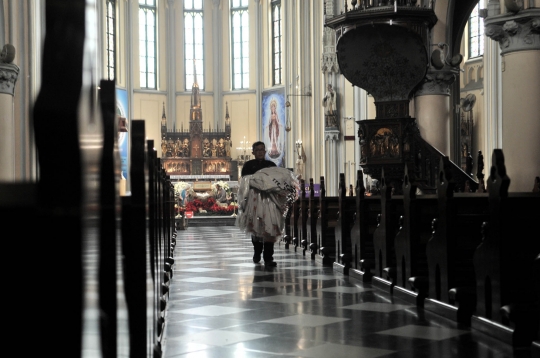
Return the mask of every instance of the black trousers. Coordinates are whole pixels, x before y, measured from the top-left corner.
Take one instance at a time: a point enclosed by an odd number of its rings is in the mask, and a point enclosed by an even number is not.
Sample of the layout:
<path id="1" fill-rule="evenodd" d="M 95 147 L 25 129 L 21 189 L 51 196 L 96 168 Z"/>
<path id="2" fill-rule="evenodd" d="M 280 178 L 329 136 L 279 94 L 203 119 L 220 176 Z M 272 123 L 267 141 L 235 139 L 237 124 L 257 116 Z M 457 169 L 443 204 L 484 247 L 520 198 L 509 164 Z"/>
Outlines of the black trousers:
<path id="1" fill-rule="evenodd" d="M 259 256 L 262 254 L 264 261 L 267 262 L 273 261 L 274 247 L 274 243 L 272 242 L 261 242 L 261 240 L 252 236 L 252 243 L 254 247 L 254 251 L 255 255 Z"/>

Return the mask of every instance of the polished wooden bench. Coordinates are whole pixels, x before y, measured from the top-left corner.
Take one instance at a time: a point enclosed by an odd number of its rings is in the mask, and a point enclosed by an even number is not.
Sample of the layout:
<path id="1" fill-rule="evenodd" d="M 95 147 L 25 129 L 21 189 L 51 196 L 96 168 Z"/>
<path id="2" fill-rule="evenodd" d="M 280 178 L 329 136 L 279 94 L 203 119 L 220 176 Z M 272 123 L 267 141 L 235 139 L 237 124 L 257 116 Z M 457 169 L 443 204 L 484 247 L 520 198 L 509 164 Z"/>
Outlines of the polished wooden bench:
<path id="1" fill-rule="evenodd" d="M 302 245 L 304 252 L 304 256 L 309 251 L 311 259 L 315 259 L 316 252 L 317 238 L 317 222 L 320 206 L 320 201 L 318 197 L 315 197 L 315 194 L 313 178 L 309 178 L 309 193 L 307 214 L 306 229 L 306 241 L 302 243 Z"/>
<path id="2" fill-rule="evenodd" d="M 394 188 L 386 181 L 383 167 L 380 185 L 381 185 L 381 209 L 377 227 L 373 234 L 373 243 L 375 258 L 374 274 L 372 278 L 372 284 L 377 287 L 392 293 L 396 278 L 396 257 L 394 243 L 395 237 L 399 229 L 399 218 L 403 213 L 403 195 L 393 195 Z"/>
<path id="3" fill-rule="evenodd" d="M 432 221 L 436 217 L 438 208 L 438 199 L 436 194 L 417 194 L 417 186 L 409 181 L 408 169 L 406 165 L 402 187 L 403 197 L 403 213 L 399 221 L 399 230 L 394 240 L 394 244 L 396 255 L 396 278 L 393 292 L 395 296 L 420 306 L 424 306 L 424 300 L 428 293 L 428 282 L 429 276 L 426 251 L 427 243 L 432 234 Z"/>
<path id="4" fill-rule="evenodd" d="M 429 295 L 424 301 L 424 308 L 460 323 L 469 324 L 476 302 L 475 288 L 476 284 L 473 263 L 473 255 L 476 248 L 481 243 L 481 231 L 482 223 L 488 219 L 488 198 L 486 193 L 456 193 L 455 185 L 452 176 L 448 157 L 441 157 L 439 169 L 439 179 L 437 185 L 438 206 L 437 217 L 433 223 L 433 233 L 426 246 L 429 274 Z"/>
<path id="5" fill-rule="evenodd" d="M 364 282 L 371 282 L 375 260 L 373 241 L 373 234 L 378 224 L 377 219 L 381 209 L 380 195 L 373 195 L 367 191 L 363 181 L 363 171 L 358 169 L 357 174 L 356 197 L 356 214 L 355 221 L 351 230 L 351 250 L 352 258 L 351 267 L 349 270 L 349 276 Z"/>
<path id="6" fill-rule="evenodd" d="M 487 181 L 489 206 L 489 218 L 483 227 L 481 243 L 474 252 L 474 266 L 476 281 L 476 291 L 477 301 L 475 313 L 471 322 L 472 327 L 516 347 L 529 347 L 536 341 L 534 350 L 539 353 L 540 329 L 540 193 L 534 189 L 530 192 L 509 192 L 510 179 L 506 173 L 503 153 L 499 148 L 493 151 L 491 173 Z"/>
<path id="7" fill-rule="evenodd" d="M 306 229 L 307 221 L 307 213 L 309 202 L 308 203 L 309 198 L 306 197 L 305 180 L 301 178 L 300 183 L 300 194 L 296 204 L 297 204 L 298 215 L 296 221 L 296 235 L 293 240 L 295 247 L 295 251 L 297 251 L 297 248 L 301 246 L 303 242 L 306 242 L 307 238 L 307 227 Z M 303 251 L 304 256 L 306 251 Z M 296 209 L 295 214 L 296 216 Z"/>
<path id="8" fill-rule="evenodd" d="M 336 254 L 335 229 L 338 221 L 339 207 L 339 197 L 327 197 L 326 192 L 324 176 L 320 176 L 319 215 L 317 219 L 317 252 L 315 256 L 316 261 L 324 265 L 334 265 Z"/>
<path id="9" fill-rule="evenodd" d="M 336 250 L 335 261 L 333 265 L 334 270 L 342 273 L 348 275 L 352 264 L 353 254 L 352 254 L 351 231 L 355 219 L 356 211 L 356 197 L 352 196 L 347 196 L 347 190 L 344 173 L 340 173 L 339 180 L 338 203 L 338 218 L 335 229 L 335 244 Z"/>

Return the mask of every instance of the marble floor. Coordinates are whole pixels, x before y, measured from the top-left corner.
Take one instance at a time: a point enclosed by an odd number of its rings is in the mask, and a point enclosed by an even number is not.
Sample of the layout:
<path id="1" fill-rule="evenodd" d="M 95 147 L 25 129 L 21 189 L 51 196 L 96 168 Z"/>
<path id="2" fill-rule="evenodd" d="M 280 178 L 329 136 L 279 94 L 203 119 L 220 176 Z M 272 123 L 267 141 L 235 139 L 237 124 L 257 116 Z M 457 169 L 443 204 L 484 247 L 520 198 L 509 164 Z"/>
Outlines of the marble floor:
<path id="1" fill-rule="evenodd" d="M 513 351 L 510 347 L 468 327 L 461 327 L 451 321 L 392 297 L 383 291 L 334 271 L 331 267 L 325 267 L 303 256 L 301 251 L 295 252 L 294 248 L 284 249 L 284 243 L 276 243 L 274 257 L 278 267 L 266 268 L 263 262 L 254 265 L 251 240 L 234 226 L 215 226 L 211 227 L 191 227 L 178 231 L 173 277 L 171 281 L 162 346 L 164 358 L 188 357 L 197 358 L 258 357 L 366 358 L 383 357 L 411 357 L 418 358 L 439 357 L 531 357 L 529 352 Z"/>

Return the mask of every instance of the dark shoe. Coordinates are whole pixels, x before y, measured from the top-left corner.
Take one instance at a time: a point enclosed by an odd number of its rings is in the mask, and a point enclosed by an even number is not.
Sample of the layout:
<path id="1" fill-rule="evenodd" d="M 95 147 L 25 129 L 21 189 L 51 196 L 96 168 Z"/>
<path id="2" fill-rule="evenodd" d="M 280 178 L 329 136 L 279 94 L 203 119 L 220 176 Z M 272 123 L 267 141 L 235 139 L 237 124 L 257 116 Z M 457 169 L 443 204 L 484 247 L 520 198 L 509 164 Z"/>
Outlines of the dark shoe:
<path id="1" fill-rule="evenodd" d="M 263 258 L 265 263 L 265 266 L 273 267 L 277 266 L 277 264 L 273 259 L 274 247 L 274 243 L 272 242 L 264 242 Z"/>
<path id="2" fill-rule="evenodd" d="M 253 262 L 255 263 L 259 263 L 261 259 L 261 255 L 256 253 L 255 253 L 253 257 Z"/>
<path id="3" fill-rule="evenodd" d="M 263 243 L 259 241 L 257 241 L 252 238 L 252 242 L 254 249 L 253 263 L 259 263 L 261 259 L 261 255 L 263 251 Z"/>

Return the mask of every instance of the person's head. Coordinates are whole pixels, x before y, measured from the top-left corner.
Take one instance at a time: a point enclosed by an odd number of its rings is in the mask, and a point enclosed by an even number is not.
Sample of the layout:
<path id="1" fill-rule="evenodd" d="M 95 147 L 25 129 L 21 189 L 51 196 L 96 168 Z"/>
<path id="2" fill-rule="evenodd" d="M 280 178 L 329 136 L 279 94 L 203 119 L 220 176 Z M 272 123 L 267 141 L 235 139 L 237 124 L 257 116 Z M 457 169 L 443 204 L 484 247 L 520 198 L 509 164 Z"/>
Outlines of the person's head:
<path id="1" fill-rule="evenodd" d="M 264 142 L 260 141 L 258 141 L 252 144 L 252 153 L 255 157 L 255 159 L 259 160 L 263 160 L 265 156 L 266 152 L 265 146 Z"/>

